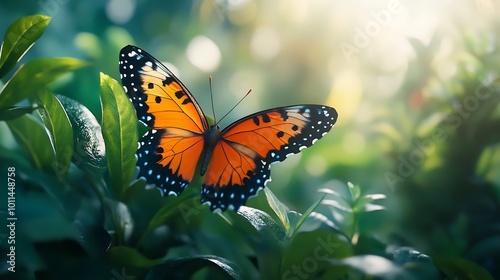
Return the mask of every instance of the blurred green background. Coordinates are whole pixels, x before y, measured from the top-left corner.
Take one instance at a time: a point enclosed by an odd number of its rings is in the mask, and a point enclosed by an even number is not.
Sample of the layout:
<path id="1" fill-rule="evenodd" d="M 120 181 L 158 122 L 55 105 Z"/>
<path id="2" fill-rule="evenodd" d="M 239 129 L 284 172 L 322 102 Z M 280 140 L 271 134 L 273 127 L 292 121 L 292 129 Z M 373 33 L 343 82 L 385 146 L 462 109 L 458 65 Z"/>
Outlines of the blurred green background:
<path id="1" fill-rule="evenodd" d="M 272 181 L 267 185 L 281 201 L 291 209 L 303 213 L 319 196 L 317 189 L 328 188 L 344 194 L 346 181 L 359 185 L 363 194 L 386 194 L 382 203 L 387 209 L 359 219 L 359 231 L 374 236 L 388 246 L 408 246 L 431 256 L 449 255 L 468 259 L 487 269 L 493 276 L 500 277 L 500 155 L 498 151 L 500 137 L 499 74 L 500 4 L 486 0 L 451 2 L 395 0 L 359 1 L 286 0 L 280 1 L 245 0 L 156 1 L 134 0 L 82 1 L 58 0 L 17 0 L 0 3 L 0 35 L 19 17 L 38 13 L 53 17 L 43 36 L 20 63 L 36 57 L 75 57 L 90 62 L 91 66 L 66 75 L 51 85 L 53 92 L 73 98 L 89 108 L 100 122 L 101 118 L 99 95 L 99 71 L 118 79 L 118 52 L 124 45 L 131 44 L 141 47 L 171 68 L 191 91 L 207 115 L 211 117 L 208 77 L 213 76 L 215 112 L 220 118 L 252 87 L 252 93 L 221 123 L 222 127 L 248 114 L 271 107 L 307 103 L 325 104 L 336 108 L 340 117 L 332 131 L 314 146 L 272 167 Z M 16 149 L 16 145 L 3 126 L 0 142 L 3 147 Z M 322 204 L 316 211 L 340 223 L 343 218 Z M 375 252 L 375 247 L 360 248 L 358 253 Z"/>

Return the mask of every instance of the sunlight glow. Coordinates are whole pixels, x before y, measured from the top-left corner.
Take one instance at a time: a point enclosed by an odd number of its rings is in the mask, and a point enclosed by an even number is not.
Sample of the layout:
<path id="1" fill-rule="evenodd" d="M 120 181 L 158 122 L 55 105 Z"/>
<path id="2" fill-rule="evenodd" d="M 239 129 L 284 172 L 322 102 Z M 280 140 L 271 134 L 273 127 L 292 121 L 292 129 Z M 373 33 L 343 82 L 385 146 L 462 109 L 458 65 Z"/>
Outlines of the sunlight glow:
<path id="1" fill-rule="evenodd" d="M 359 132 L 349 132 L 343 137 L 342 144 L 343 150 L 351 154 L 359 154 L 363 152 L 366 146 L 366 139 L 364 135 Z"/>
<path id="2" fill-rule="evenodd" d="M 333 81 L 329 97 L 327 101 L 327 105 L 336 107 L 342 118 L 339 118 L 337 125 L 348 122 L 352 118 L 354 114 L 358 112 L 358 108 L 362 100 L 363 94 L 363 84 L 357 73 L 352 71 L 344 71 L 344 72 L 337 74 Z"/>
<path id="3" fill-rule="evenodd" d="M 187 57 L 192 64 L 201 70 L 205 72 L 209 72 L 213 71 L 218 68 L 221 61 L 221 53 L 219 48 L 212 40 L 205 36 L 200 35 L 193 38 L 188 45 L 186 53 Z"/>
<path id="4" fill-rule="evenodd" d="M 306 18 L 309 11 L 309 7 L 310 1 L 304 0 L 291 0 L 287 1 L 281 1 L 280 14 L 287 20 L 294 23 L 299 23 L 303 22 Z"/>
<path id="5" fill-rule="evenodd" d="M 256 29 L 252 37 L 251 42 L 251 47 L 252 51 L 255 56 L 264 60 L 269 60 L 276 56 L 279 52 L 281 47 L 281 43 L 277 33 L 272 28 L 266 27 L 261 27 Z"/>
<path id="6" fill-rule="evenodd" d="M 326 172 L 328 168 L 328 164 L 324 157 L 320 155 L 314 155 L 307 160 L 307 164 L 304 166 L 306 167 L 306 171 L 312 176 L 317 177 L 321 176 Z"/>

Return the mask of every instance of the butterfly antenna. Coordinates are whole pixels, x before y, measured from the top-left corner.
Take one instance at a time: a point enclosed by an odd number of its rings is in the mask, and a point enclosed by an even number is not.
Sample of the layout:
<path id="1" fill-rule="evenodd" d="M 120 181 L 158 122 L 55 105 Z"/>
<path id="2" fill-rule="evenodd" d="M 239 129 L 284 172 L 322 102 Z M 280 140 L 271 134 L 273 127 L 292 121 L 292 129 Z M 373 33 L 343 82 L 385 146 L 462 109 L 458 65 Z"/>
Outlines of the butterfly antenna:
<path id="1" fill-rule="evenodd" d="M 214 106 L 214 102 L 212 86 L 212 76 L 209 76 L 209 86 L 210 90 L 211 102 L 212 110 L 214 118 L 214 122 L 217 123 L 215 112 Z"/>
<path id="2" fill-rule="evenodd" d="M 218 122 L 215 123 L 217 124 L 229 114 L 248 96 L 251 93 L 252 89 L 250 88 L 248 92 L 231 108 Z"/>

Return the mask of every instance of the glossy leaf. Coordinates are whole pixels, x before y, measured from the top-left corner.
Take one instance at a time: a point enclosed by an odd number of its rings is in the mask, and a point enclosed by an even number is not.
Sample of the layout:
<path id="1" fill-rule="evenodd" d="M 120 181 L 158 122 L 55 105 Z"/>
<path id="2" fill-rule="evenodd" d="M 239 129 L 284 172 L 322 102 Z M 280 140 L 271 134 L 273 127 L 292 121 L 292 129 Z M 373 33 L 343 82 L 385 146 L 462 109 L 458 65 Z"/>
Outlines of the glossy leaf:
<path id="1" fill-rule="evenodd" d="M 40 90 L 43 90 L 47 84 L 53 81 L 64 74 L 82 67 L 85 65 L 82 61 L 71 58 L 38 58 L 30 61 L 21 67 L 14 75 L 4 86 L 0 94 L 0 112 L 14 105 L 23 99 L 36 96 Z"/>
<path id="2" fill-rule="evenodd" d="M 351 213 L 353 212 L 351 206 L 346 202 L 342 199 L 334 200 L 329 199 L 327 200 L 323 200 L 322 203 L 323 205 L 332 206 L 336 208 L 345 212 Z"/>
<path id="3" fill-rule="evenodd" d="M 117 235 L 117 243 L 120 245 L 128 242 L 132 233 L 133 228 L 134 224 L 130 211 L 127 205 L 119 201 L 113 200 L 107 200 L 106 203 L 108 207 L 112 208 L 113 221 L 114 225 Z"/>
<path id="4" fill-rule="evenodd" d="M 311 214 L 321 203 L 325 197 L 327 195 L 325 194 L 315 202 L 302 214 L 300 218 L 297 222 L 294 227 L 294 232 L 293 230 L 292 234 L 296 232 L 304 222 Z"/>
<path id="5" fill-rule="evenodd" d="M 136 157 L 135 155 L 137 148 L 138 137 L 135 111 L 127 96 L 118 82 L 105 74 L 101 73 L 100 81 L 101 91 L 100 95 L 102 107 L 102 132 L 106 147 L 106 157 L 111 181 L 116 193 L 120 196 L 125 188 L 130 184 L 136 163 Z"/>
<path id="6" fill-rule="evenodd" d="M 97 175 L 102 175 L 106 167 L 104 141 L 101 132 L 101 127 L 94 116 L 86 107 L 74 100 L 64 96 L 58 95 L 57 97 L 64 108 L 67 114 L 73 128 L 74 151 L 72 160 L 75 165 Z"/>
<path id="7" fill-rule="evenodd" d="M 339 193 L 333 190 L 326 188 L 322 188 L 318 190 L 318 192 L 326 194 L 330 194 L 340 198 L 343 198 L 343 196 Z"/>
<path id="8" fill-rule="evenodd" d="M 50 16 L 40 15 L 34 15 L 21 18 L 16 21 L 8 28 L 3 40 L 0 56 L 0 78 L 4 77 L 6 73 L 10 71 L 15 65 L 29 49 L 33 44 L 43 33 L 50 20 Z"/>
<path id="9" fill-rule="evenodd" d="M 338 231 L 340 231 L 338 227 L 331 219 L 324 215 L 320 213 L 316 212 L 312 212 L 308 217 L 308 218 L 304 220 L 300 227 L 295 234 L 297 234 L 297 232 L 306 232 L 313 231 L 317 229 L 322 228 Z"/>
<path id="10" fill-rule="evenodd" d="M 286 233 L 280 225 L 268 214 L 260 210 L 245 206 L 241 206 L 237 212 L 241 216 L 247 220 L 257 231 L 263 233 L 267 236 L 268 235 L 272 235 L 277 240 L 282 240 L 286 237 Z"/>
<path id="11" fill-rule="evenodd" d="M 42 108 L 38 111 L 49 133 L 49 135 L 55 155 L 55 166 L 54 166 L 56 174 L 61 181 L 64 178 L 69 168 L 73 152 L 73 130 L 67 114 L 59 100 L 48 90 L 44 90 L 38 95 L 38 100 Z"/>
<path id="12" fill-rule="evenodd" d="M 401 264 L 416 262 L 431 262 L 432 260 L 429 256 L 422 253 L 411 248 L 407 247 L 403 247 L 397 249 L 393 251 L 393 258 L 396 263 Z"/>
<path id="13" fill-rule="evenodd" d="M 364 207 L 360 209 L 358 208 L 354 211 L 361 212 L 370 212 L 383 210 L 387 209 L 385 207 L 380 205 L 369 203 L 366 204 L 362 206 Z"/>
<path id="14" fill-rule="evenodd" d="M 37 169 L 48 171 L 53 170 L 53 164 L 55 161 L 53 150 L 48 134 L 41 122 L 31 115 L 24 115 L 13 120 L 7 121 L 9 128 L 16 139 L 19 145 L 31 159 Z"/>
<path id="15" fill-rule="evenodd" d="M 357 256 L 354 256 L 339 260 L 335 262 L 349 267 L 360 272 L 365 275 L 368 275 L 374 277 L 380 277 L 384 279 L 412 279 L 410 274 L 401 267 L 397 265 L 391 261 L 385 258 L 375 255 L 361 255 Z"/>
<path id="16" fill-rule="evenodd" d="M 287 213 L 287 217 L 290 222 L 290 230 L 286 232 L 288 237 L 292 237 L 296 232 L 297 228 L 297 225 L 301 219 L 303 215 L 301 213 L 294 211 L 288 211 Z"/>
<path id="17" fill-rule="evenodd" d="M 355 212 L 367 212 L 377 210 L 381 210 L 385 207 L 373 204 L 372 203 L 373 201 L 378 200 L 384 199 L 387 197 L 383 194 L 368 194 L 358 199 L 355 203 L 353 208 Z"/>
<path id="18" fill-rule="evenodd" d="M 244 279 L 241 271 L 235 263 L 221 257 L 208 255 L 209 256 L 193 256 L 174 259 L 168 261 L 161 265 L 155 267 L 151 269 L 146 278 L 147 279 L 191 279 L 194 273 L 203 268 L 207 267 L 211 267 L 223 272 L 223 275 L 216 275 L 219 277 L 213 277 L 211 278 L 219 279 L 225 275 L 230 277 L 225 277 L 221 279 L 227 278 L 234 279 Z"/>
<path id="19" fill-rule="evenodd" d="M 287 213 L 288 212 L 287 208 L 272 192 L 269 188 L 265 188 L 264 190 L 269 205 L 276 214 L 280 220 L 286 231 L 288 235 L 289 234 L 291 229 L 290 224 Z"/>

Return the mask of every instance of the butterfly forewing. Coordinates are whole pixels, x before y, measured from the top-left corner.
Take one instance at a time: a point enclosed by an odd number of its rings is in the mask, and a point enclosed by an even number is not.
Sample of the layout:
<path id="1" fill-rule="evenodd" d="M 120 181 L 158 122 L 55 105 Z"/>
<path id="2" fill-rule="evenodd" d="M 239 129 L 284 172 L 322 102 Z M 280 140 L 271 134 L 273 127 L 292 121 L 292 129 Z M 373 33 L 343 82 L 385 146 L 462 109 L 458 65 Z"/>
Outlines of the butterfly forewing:
<path id="1" fill-rule="evenodd" d="M 244 204 L 249 197 L 256 194 L 258 190 L 264 188 L 266 182 L 270 180 L 270 163 L 282 161 L 290 155 L 297 153 L 313 144 L 330 130 L 336 121 L 337 113 L 333 108 L 320 105 L 298 105 L 296 106 L 275 108 L 250 115 L 232 124 L 222 131 L 222 139 L 216 146 L 203 184 L 202 197 L 202 202 L 208 202 L 212 210 L 219 209 L 224 210 L 228 208 L 237 209 Z"/>
<path id="2" fill-rule="evenodd" d="M 194 98 L 183 84 L 169 70 L 153 57 L 143 50 L 133 46 L 125 46 L 120 53 L 120 74 L 124 88 L 135 108 L 139 120 L 151 128 L 140 140 L 137 154 L 140 171 L 139 175 L 146 178 L 149 183 L 157 185 L 165 193 L 179 195 L 192 179 L 195 171 L 198 159 L 202 152 L 204 144 L 203 135 L 208 128 L 206 118 Z"/>
<path id="3" fill-rule="evenodd" d="M 200 107 L 191 94 L 179 79 L 166 67 L 147 52 L 134 46 L 129 45 L 123 48 L 120 53 L 120 72 L 123 86 L 129 97 L 136 109 L 139 120 L 151 127 L 161 127 L 165 126 L 165 122 L 173 123 L 170 118 L 175 116 L 177 122 L 182 121 L 182 127 L 201 133 L 208 129 L 208 125 L 205 117 Z"/>

